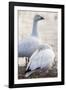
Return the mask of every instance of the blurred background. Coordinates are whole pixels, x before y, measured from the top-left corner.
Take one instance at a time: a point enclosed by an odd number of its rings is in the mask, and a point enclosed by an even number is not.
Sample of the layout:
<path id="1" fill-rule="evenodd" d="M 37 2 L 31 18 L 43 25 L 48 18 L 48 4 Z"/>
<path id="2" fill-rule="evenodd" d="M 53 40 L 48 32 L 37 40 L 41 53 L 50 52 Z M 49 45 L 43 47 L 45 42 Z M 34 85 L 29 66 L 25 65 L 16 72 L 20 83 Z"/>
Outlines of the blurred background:
<path id="1" fill-rule="evenodd" d="M 57 77 L 57 68 L 58 56 L 57 58 L 58 54 L 58 50 L 57 47 L 58 39 L 57 41 L 58 37 L 58 31 L 57 33 L 58 27 L 58 13 L 56 12 L 47 12 L 41 11 L 43 12 L 38 11 L 40 12 L 36 11 L 24 11 L 18 10 L 17 12 L 18 18 L 17 16 L 18 20 L 18 26 L 17 24 L 18 32 L 18 41 L 24 39 L 22 38 L 26 38 L 29 37 L 32 31 L 33 24 L 33 20 L 35 15 L 40 15 L 46 19 L 43 20 L 38 22 L 37 28 L 38 30 L 39 36 L 44 44 L 45 43 L 46 43 L 50 45 L 53 49 L 55 53 L 56 57 L 55 56 L 55 61 L 54 66 L 53 66 L 51 71 L 49 71 L 48 75 L 41 74 L 37 72 L 37 73 L 32 74 L 29 78 L 35 78 L 39 77 L 37 78 L 42 77 Z M 24 75 L 25 70 L 26 66 L 25 68 L 26 61 L 25 63 L 25 58 L 19 58 L 18 56 L 18 78 L 20 79 L 25 78 Z"/>

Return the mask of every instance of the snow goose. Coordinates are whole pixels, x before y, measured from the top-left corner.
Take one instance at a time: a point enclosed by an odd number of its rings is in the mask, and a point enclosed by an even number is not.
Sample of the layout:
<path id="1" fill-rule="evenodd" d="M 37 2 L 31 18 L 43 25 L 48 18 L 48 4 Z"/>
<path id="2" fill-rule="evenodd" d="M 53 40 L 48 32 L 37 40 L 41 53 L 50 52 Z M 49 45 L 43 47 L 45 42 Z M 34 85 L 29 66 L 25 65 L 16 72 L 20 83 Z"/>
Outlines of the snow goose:
<path id="1" fill-rule="evenodd" d="M 49 70 L 52 66 L 54 61 L 55 55 L 51 47 L 50 46 L 45 44 L 46 45 L 40 45 L 39 47 L 33 54 L 30 58 L 30 60 L 27 66 L 26 70 L 25 74 L 26 72 L 25 77 L 26 77 L 30 76 L 34 71 L 35 73 L 35 70 L 39 69 L 37 68 L 44 69 L 44 71 L 45 71 Z"/>
<path id="2" fill-rule="evenodd" d="M 44 19 L 43 17 L 39 15 L 35 15 L 33 22 L 33 27 L 32 32 L 30 36 L 31 37 L 28 37 L 25 39 L 19 41 L 18 48 L 18 56 L 21 57 L 28 57 L 29 58 L 38 47 L 40 43 L 40 42 L 37 29 L 37 22 Z"/>

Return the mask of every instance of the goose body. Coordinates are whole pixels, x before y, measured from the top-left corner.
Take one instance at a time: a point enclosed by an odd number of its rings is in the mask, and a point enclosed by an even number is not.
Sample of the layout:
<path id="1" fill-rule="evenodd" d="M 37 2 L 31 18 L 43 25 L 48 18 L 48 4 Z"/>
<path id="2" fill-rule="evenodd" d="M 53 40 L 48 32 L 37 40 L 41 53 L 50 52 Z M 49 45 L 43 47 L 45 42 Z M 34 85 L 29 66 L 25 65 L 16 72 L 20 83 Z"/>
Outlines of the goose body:
<path id="1" fill-rule="evenodd" d="M 38 47 L 39 46 L 39 42 L 38 38 L 32 37 L 28 37 L 30 38 L 27 38 L 23 40 L 22 39 L 22 43 L 20 40 L 19 45 L 19 54 L 18 52 L 19 55 L 17 56 L 22 57 L 28 57 L 29 58 Z"/>
<path id="2" fill-rule="evenodd" d="M 33 23 L 33 27 L 31 35 L 25 39 L 19 41 L 18 48 L 18 56 L 21 57 L 28 57 L 29 58 L 38 47 L 40 43 L 39 40 L 39 38 L 37 28 L 37 22 L 43 19 L 44 18 L 39 15 L 36 15 L 34 18 Z"/>
<path id="3" fill-rule="evenodd" d="M 52 49 L 52 48 L 47 45 L 43 45 L 39 46 L 39 47 L 33 54 L 30 58 L 30 60 L 27 66 L 26 71 L 26 75 L 25 76 L 27 77 L 37 69 L 38 68 L 46 70 L 45 71 L 51 68 L 53 64 L 55 55 Z"/>

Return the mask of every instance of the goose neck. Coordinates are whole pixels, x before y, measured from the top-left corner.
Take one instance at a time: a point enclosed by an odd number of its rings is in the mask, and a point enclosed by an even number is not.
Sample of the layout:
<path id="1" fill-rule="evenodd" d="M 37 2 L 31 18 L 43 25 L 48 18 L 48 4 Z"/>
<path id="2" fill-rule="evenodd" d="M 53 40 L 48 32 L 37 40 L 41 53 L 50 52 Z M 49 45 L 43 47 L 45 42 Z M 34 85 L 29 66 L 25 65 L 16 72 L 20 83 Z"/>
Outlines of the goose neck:
<path id="1" fill-rule="evenodd" d="M 38 36 L 37 27 L 37 21 L 34 20 L 33 24 L 32 35 L 33 36 Z"/>

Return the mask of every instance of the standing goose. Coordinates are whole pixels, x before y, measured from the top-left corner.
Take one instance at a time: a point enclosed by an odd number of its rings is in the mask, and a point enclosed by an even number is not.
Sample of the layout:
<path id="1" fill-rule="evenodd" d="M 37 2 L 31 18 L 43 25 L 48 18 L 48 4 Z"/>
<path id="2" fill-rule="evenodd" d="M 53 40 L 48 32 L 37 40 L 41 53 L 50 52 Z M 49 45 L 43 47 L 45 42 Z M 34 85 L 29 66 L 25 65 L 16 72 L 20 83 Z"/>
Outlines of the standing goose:
<path id="1" fill-rule="evenodd" d="M 50 46 L 45 44 L 46 45 L 40 45 L 39 47 L 33 54 L 30 58 L 30 60 L 27 66 L 26 70 L 25 74 L 26 72 L 25 77 L 26 77 L 30 76 L 34 71 L 35 73 L 35 69 L 36 71 L 39 67 L 39 69 L 44 69 L 44 71 L 48 71 L 52 66 L 54 61 L 55 55 L 51 47 Z"/>
<path id="2" fill-rule="evenodd" d="M 28 57 L 29 58 L 38 47 L 40 43 L 40 42 L 37 29 L 37 25 L 38 21 L 45 19 L 41 16 L 40 15 L 36 15 L 34 18 L 33 23 L 33 27 L 32 32 L 30 36 L 31 37 L 28 37 L 25 39 L 19 41 L 18 48 L 18 56 L 21 57 Z"/>

